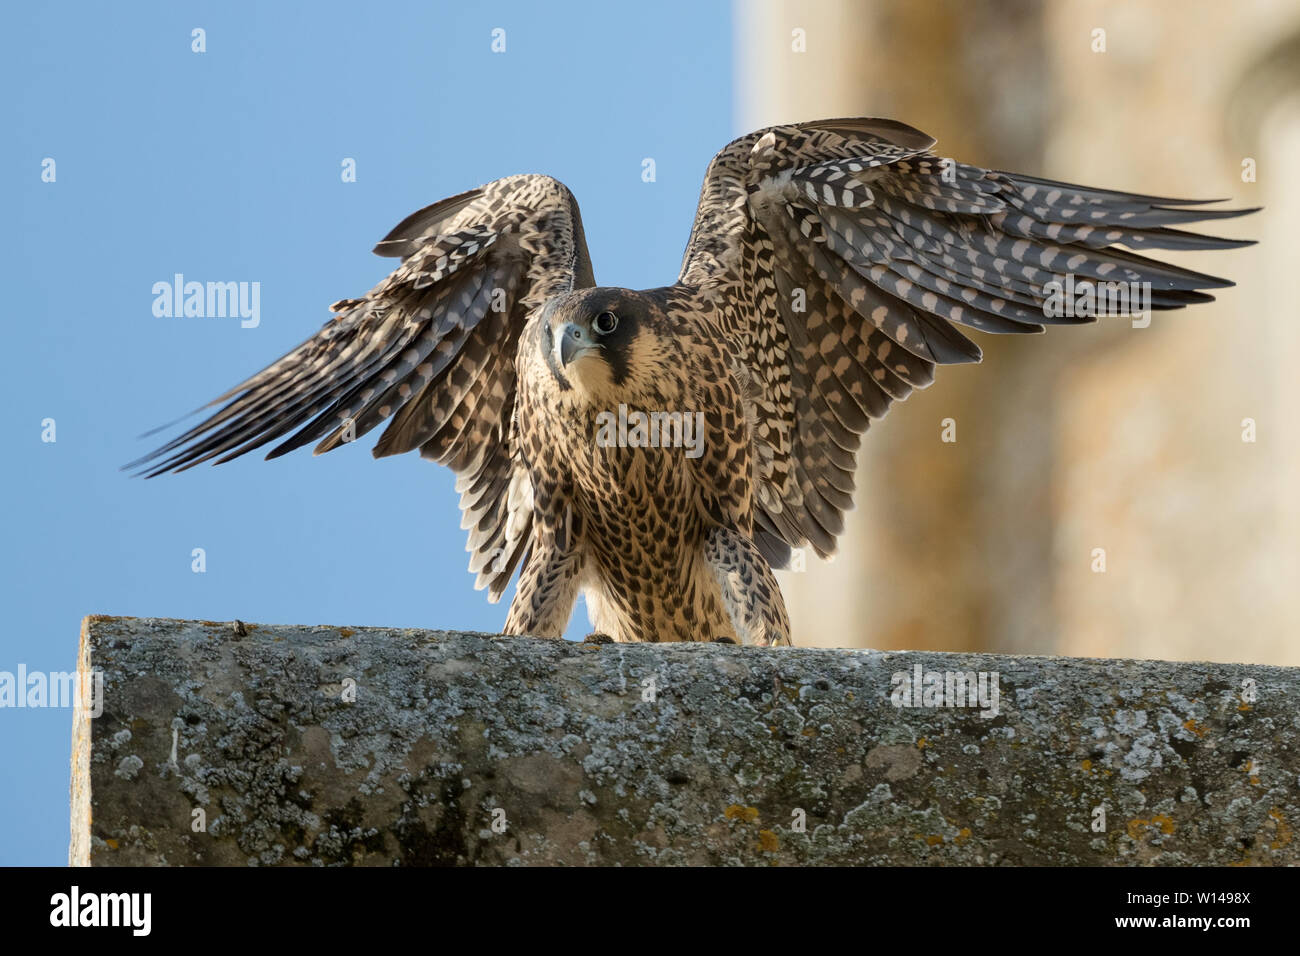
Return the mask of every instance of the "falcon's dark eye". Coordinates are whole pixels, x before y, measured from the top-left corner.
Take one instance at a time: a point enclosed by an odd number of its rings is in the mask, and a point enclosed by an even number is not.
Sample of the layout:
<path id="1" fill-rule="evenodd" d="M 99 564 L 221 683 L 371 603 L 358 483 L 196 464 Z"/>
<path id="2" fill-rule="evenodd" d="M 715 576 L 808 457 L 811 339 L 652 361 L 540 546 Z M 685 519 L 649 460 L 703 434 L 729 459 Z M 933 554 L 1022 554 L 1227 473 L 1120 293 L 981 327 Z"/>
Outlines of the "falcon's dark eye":
<path id="1" fill-rule="evenodd" d="M 617 328 L 618 322 L 618 318 L 613 312 L 605 311 L 598 314 L 593 323 L 593 330 L 597 333 L 603 335 L 607 335 L 613 332 Z"/>

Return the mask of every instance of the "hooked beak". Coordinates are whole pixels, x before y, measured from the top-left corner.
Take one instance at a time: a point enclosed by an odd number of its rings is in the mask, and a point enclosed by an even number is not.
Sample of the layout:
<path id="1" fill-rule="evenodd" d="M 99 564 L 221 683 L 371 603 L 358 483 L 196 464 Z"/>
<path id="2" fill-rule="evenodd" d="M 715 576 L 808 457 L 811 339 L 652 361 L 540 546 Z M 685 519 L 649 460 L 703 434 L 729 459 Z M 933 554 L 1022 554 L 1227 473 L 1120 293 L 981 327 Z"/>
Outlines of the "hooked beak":
<path id="1" fill-rule="evenodd" d="M 574 323 L 568 322 L 557 330 L 557 341 L 556 346 L 561 366 L 567 368 L 572 362 L 586 354 L 596 351 L 597 347 L 591 338 L 590 334 Z"/>

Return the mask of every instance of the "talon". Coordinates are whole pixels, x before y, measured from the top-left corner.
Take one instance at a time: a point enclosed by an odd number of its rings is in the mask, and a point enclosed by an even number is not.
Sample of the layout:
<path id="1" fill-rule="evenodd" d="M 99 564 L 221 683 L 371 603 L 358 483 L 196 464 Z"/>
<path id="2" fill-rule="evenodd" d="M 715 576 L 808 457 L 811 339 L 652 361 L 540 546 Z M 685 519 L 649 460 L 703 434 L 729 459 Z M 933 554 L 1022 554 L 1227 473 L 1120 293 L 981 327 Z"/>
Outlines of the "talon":
<path id="1" fill-rule="evenodd" d="M 733 639 L 729 637 L 723 636 L 713 640 L 713 643 L 722 643 L 735 645 L 737 642 Z"/>

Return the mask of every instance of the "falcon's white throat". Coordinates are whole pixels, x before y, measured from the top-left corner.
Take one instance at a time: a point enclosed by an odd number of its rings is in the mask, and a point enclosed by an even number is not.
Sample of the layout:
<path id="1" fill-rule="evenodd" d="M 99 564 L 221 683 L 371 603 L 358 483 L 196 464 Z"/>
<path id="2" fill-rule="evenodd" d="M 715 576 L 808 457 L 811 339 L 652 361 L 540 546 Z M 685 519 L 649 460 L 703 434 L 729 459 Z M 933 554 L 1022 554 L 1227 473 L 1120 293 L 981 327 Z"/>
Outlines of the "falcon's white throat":
<path id="1" fill-rule="evenodd" d="M 596 345 L 588 345 L 571 355 L 567 364 L 563 361 L 562 344 L 564 324 L 553 330 L 552 362 L 554 368 L 561 369 L 564 376 L 586 404 L 596 406 L 607 405 L 617 392 L 612 379 L 612 370 Z"/>

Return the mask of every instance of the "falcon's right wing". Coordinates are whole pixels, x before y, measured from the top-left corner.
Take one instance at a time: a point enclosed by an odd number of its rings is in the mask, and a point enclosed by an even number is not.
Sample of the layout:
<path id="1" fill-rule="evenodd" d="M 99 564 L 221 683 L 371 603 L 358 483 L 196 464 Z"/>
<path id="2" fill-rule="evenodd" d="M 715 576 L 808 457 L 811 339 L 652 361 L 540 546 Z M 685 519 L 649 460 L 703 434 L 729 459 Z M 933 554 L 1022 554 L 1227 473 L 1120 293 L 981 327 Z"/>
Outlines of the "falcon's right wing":
<path id="1" fill-rule="evenodd" d="M 512 434 L 516 345 L 528 314 L 552 295 L 595 285 L 577 204 L 569 190 L 550 176 L 526 175 L 505 178 L 432 205 L 409 216 L 374 248 L 378 255 L 401 257 L 400 265 L 364 297 L 335 303 L 335 315 L 319 332 L 280 359 L 211 403 L 229 402 L 203 422 L 130 465 L 150 477 L 213 459 L 220 463 L 282 438 L 266 457 L 271 459 L 316 440 L 317 455 L 358 438 L 385 420 L 391 420 L 372 452 L 377 457 L 415 450 L 455 471 L 476 586 L 489 588 L 492 601 L 499 599 L 528 543 L 531 526 L 531 489 Z"/>
<path id="2" fill-rule="evenodd" d="M 1249 244 L 1169 228 L 1185 223 L 1236 216 L 1252 210 L 1208 211 L 1189 201 L 1101 190 L 955 163 L 932 154 L 933 138 L 900 123 L 881 119 L 839 119 L 775 127 L 743 136 L 720 151 L 709 166 L 678 283 L 724 305 L 719 313 L 732 319 L 717 331 L 727 339 L 754 420 L 757 542 L 773 565 L 783 565 L 790 548 L 809 543 L 821 555 L 831 553 L 853 499 L 856 450 L 870 423 L 913 389 L 930 384 L 936 365 L 979 361 L 980 350 L 958 327 L 997 333 L 1042 332 L 1044 324 L 1092 321 L 1045 312 L 1051 283 L 1073 273 L 1081 280 L 1149 284 L 1152 309 L 1171 309 L 1213 298 L 1202 291 L 1232 283 L 1120 249 L 1223 249 Z"/>

